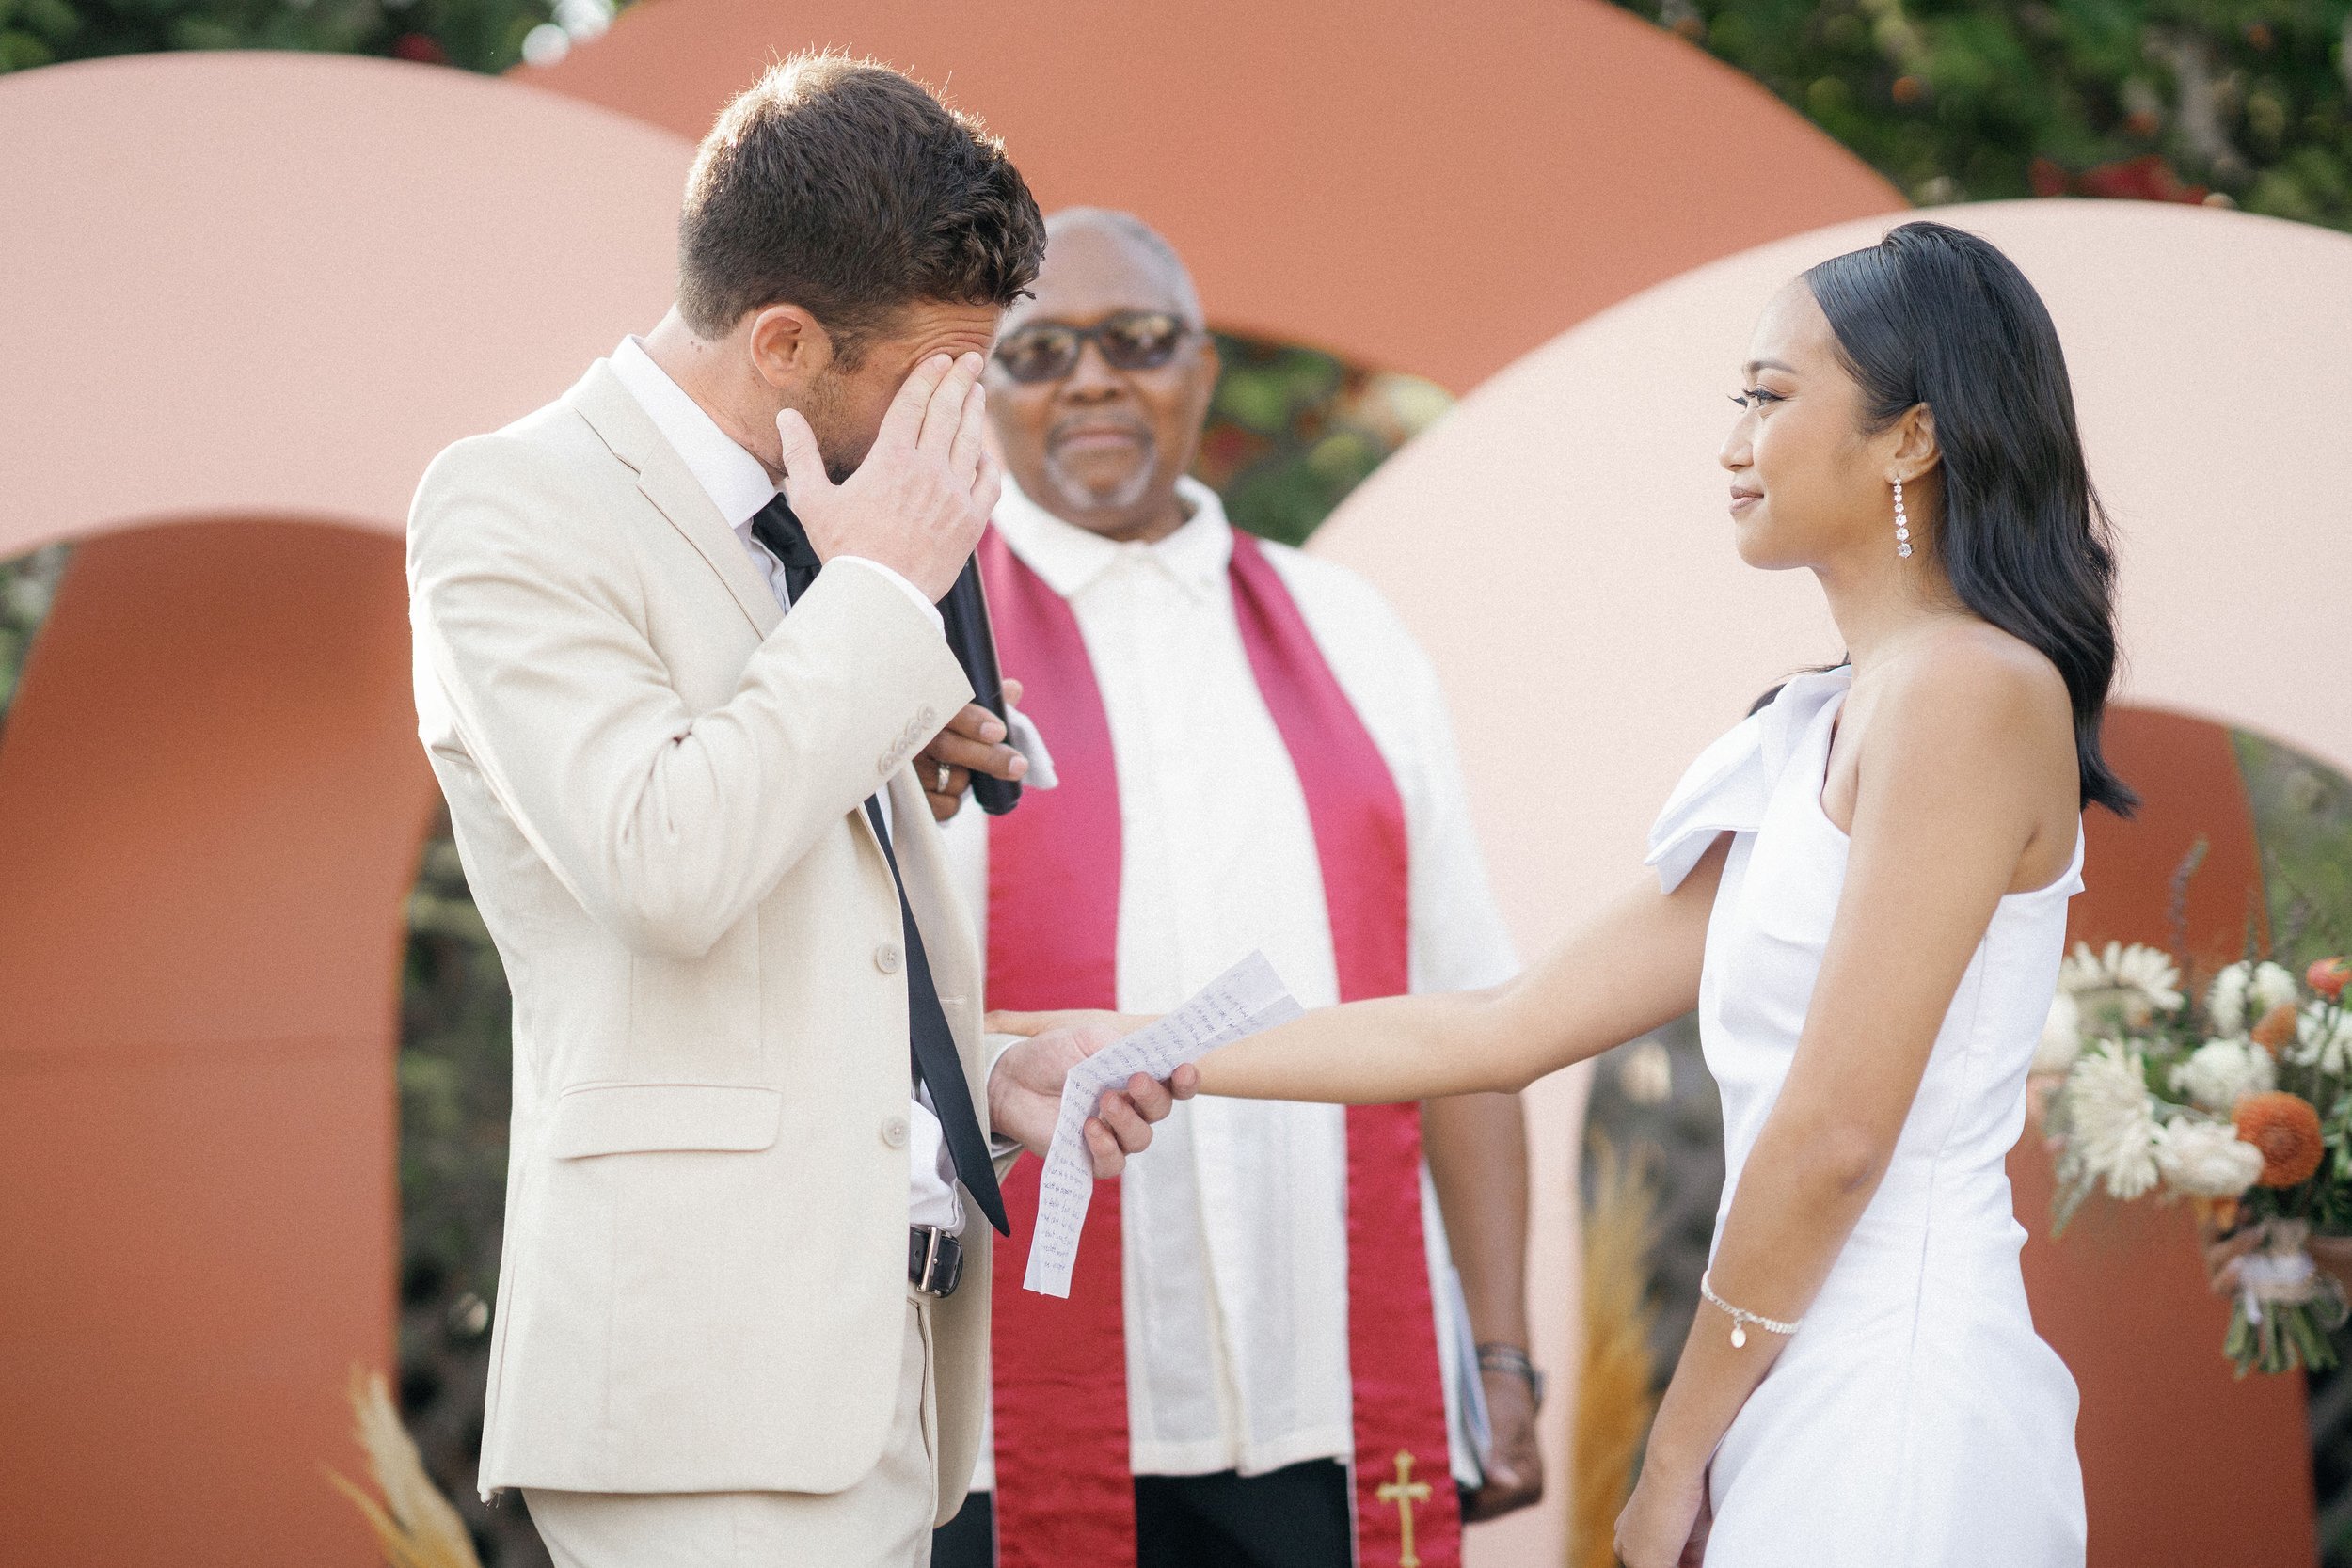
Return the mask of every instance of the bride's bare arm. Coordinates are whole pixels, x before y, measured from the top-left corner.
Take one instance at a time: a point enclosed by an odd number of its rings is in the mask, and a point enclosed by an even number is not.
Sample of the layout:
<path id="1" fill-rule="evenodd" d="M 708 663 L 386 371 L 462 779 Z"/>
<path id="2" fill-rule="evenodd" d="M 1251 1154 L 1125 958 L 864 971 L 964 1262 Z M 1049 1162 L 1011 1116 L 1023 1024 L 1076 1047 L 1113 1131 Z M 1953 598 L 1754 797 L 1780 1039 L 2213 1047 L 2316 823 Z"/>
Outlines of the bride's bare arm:
<path id="1" fill-rule="evenodd" d="M 1316 1010 L 1289 1024 L 1211 1053 L 1199 1063 L 1200 1092 L 1234 1097 L 1371 1103 L 1399 1102 L 1477 1091 L 1518 1089 L 1542 1075 L 1627 1041 L 1688 1011 L 1694 1006 L 1706 928 L 1726 847 L 1721 842 L 1672 895 L 1662 895 L 1650 876 L 1508 985 L 1486 990 L 1384 999 Z"/>
<path id="2" fill-rule="evenodd" d="M 2025 868 L 2071 853 L 2074 775 L 2070 714 L 2055 672 L 2030 657 L 1976 644 L 1948 651 L 1883 694 L 1862 748 L 1846 880 L 1793 1064 L 1745 1165 L 1710 1273 L 1715 1292 L 1734 1305 L 1779 1321 L 1802 1319 L 1874 1193 L 1893 1153 L 1955 992 L 2002 896 Z M 1698 1485 L 1714 1449 L 1785 1343 L 1778 1335 L 1749 1327 L 1744 1350 L 1729 1344 L 1730 1319 L 1703 1305 L 1654 1425 L 1644 1486 Z"/>

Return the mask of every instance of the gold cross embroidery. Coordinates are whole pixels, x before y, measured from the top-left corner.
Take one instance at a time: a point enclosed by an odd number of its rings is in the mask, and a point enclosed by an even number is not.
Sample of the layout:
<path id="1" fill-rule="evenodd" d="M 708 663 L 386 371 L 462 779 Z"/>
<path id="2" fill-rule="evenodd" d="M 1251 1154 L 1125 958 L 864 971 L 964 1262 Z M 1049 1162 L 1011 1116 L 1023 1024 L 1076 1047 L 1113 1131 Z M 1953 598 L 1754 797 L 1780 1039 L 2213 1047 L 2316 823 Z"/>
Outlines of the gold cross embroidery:
<path id="1" fill-rule="evenodd" d="M 1400 1450 L 1395 1457 L 1396 1481 L 1377 1486 L 1375 1497 L 1381 1502 L 1394 1504 L 1400 1511 L 1402 1550 L 1398 1568 L 1420 1568 L 1420 1560 L 1415 1550 L 1412 1508 L 1415 1503 L 1426 1503 L 1433 1496 L 1433 1487 L 1426 1481 L 1416 1482 L 1411 1480 L 1415 1458 L 1409 1451 Z"/>

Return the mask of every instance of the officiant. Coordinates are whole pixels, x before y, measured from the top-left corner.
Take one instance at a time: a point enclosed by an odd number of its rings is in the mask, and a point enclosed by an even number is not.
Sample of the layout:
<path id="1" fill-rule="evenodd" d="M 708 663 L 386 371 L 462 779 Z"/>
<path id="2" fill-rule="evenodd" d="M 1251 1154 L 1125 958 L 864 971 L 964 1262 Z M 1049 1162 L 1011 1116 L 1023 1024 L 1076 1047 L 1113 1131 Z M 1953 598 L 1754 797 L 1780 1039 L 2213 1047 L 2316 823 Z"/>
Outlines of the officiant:
<path id="1" fill-rule="evenodd" d="M 1254 948 L 1265 952 L 1303 1003 L 1495 985 L 1516 968 L 1472 832 L 1445 706 L 1431 665 L 1375 591 L 1342 567 L 1235 531 L 1213 491 L 1187 477 L 1219 369 L 1187 268 L 1164 239 L 1130 214 L 1080 209 L 1057 215 L 1034 294 L 1008 314 L 988 373 L 990 420 L 1009 477 L 981 552 L 1001 660 L 1052 749 L 1060 785 L 997 817 L 965 809 L 947 824 L 949 857 L 982 931 L 992 1008 L 1166 1010 Z M 1147 1158 L 1096 1191 L 1070 1300 L 1024 1294 L 1018 1257 L 1000 1260 L 992 1339 L 993 1426 L 968 1506 L 934 1543 L 942 1568 L 1079 1563 L 1162 1568 L 1349 1568 L 1351 1562 L 1458 1564 L 1460 1522 L 1533 1503 L 1542 1485 L 1534 1425 L 1542 1386 L 1525 1352 L 1526 1137 L 1518 1097 L 1492 1095 L 1390 1108 L 1200 1101 L 1179 1106 Z M 1007 1188 L 1015 1211 L 1035 1201 L 1031 1162 Z"/>

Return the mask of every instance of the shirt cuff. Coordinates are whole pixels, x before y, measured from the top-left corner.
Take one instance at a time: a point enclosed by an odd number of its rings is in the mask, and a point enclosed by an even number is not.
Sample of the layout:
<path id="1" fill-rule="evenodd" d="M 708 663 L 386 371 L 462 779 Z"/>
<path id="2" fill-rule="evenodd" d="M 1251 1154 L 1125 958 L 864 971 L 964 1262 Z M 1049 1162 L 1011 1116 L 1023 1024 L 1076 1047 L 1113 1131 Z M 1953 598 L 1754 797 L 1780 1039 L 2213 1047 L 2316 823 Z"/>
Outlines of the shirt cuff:
<path id="1" fill-rule="evenodd" d="M 899 589 L 920 607 L 935 627 L 944 633 L 944 620 L 936 606 L 925 596 L 919 589 L 897 571 L 869 558 L 845 554 L 831 558 L 832 562 L 851 563 L 878 573 Z"/>
<path id="2" fill-rule="evenodd" d="M 984 1037 L 985 1069 L 983 1076 L 984 1092 L 1004 1054 L 1027 1037 L 1009 1034 L 990 1034 Z M 995 1134 L 993 1131 L 990 1141 L 992 1158 L 1000 1160 L 1020 1153 L 1025 1147 L 1017 1140 Z"/>

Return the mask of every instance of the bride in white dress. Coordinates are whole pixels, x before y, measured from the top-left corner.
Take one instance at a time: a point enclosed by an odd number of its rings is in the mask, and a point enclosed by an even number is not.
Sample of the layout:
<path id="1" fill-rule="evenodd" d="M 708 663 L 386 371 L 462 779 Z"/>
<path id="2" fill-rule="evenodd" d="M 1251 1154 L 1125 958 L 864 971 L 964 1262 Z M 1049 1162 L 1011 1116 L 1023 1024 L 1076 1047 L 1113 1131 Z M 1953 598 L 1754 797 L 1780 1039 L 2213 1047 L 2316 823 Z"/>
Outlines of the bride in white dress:
<path id="1" fill-rule="evenodd" d="M 1628 1568 L 2077 1568 L 2086 1552 L 2072 1378 L 2033 1329 L 2016 1259 L 2022 1240 L 2002 1163 L 2024 1127 L 2026 1073 L 2055 988 L 2069 897 L 2081 886 L 2080 811 L 2133 803 L 2099 753 L 2099 726 L 2114 662 L 2111 556 L 2080 451 L 2063 358 L 2042 303 L 2014 266 L 1981 239 L 1923 222 L 1808 272 L 1775 298 L 1756 330 L 1722 463 L 1730 472 L 1736 547 L 1752 565 L 1814 572 L 1850 651 L 1845 668 L 1798 678 L 1697 759 L 1651 835 L 1651 877 L 1514 983 L 1488 992 L 1373 1001 L 1318 1012 L 1203 1059 L 1202 1093 L 1380 1103 L 1522 1085 L 1695 1009 L 1724 1102 L 1729 1174 L 1703 1306 L 1661 1406 L 1616 1544 Z"/>

